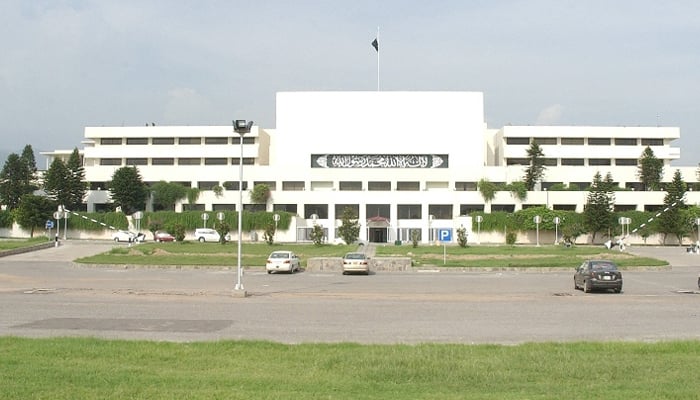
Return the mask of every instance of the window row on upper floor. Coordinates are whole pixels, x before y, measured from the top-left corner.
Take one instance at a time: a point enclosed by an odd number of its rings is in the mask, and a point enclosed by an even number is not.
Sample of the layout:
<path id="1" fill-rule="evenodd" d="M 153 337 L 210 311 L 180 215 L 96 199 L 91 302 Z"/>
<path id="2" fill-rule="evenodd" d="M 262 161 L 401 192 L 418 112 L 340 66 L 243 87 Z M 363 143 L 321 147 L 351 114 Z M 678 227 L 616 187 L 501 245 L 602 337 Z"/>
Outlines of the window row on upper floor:
<path id="1" fill-rule="evenodd" d="M 241 137 L 235 137 L 155 137 L 151 138 L 147 137 L 131 137 L 127 138 L 100 138 L 99 143 L 102 145 L 174 145 L 176 144 L 181 145 L 237 145 L 241 144 Z M 255 144 L 257 138 L 253 137 L 243 137 L 243 144 Z"/>
<path id="2" fill-rule="evenodd" d="M 187 157 L 183 158 L 99 158 L 99 165 L 104 166 L 145 166 L 149 165 L 154 166 L 166 166 L 179 165 L 184 166 L 209 165 L 213 166 L 218 165 L 239 165 L 240 158 L 236 157 L 232 158 L 218 157 L 201 158 L 197 157 Z M 254 165 L 256 159 L 245 157 L 243 159 L 243 165 Z"/>
<path id="3" fill-rule="evenodd" d="M 593 146 L 609 146 L 613 144 L 617 146 L 664 146 L 664 139 L 660 138 L 585 138 L 581 137 L 575 138 L 541 137 L 505 137 L 506 145 L 528 145 L 535 141 L 539 145 L 568 145 L 581 146 L 587 144 Z"/>
<path id="4" fill-rule="evenodd" d="M 591 158 L 587 159 L 579 158 L 563 158 L 559 159 L 551 158 L 544 158 L 543 161 L 545 166 L 586 166 L 584 165 L 593 166 L 609 166 L 613 165 L 613 160 L 616 166 L 638 166 L 638 160 L 633 158 L 632 159 L 626 158 L 611 159 L 599 158 Z M 531 161 L 527 158 L 507 158 L 505 161 L 507 165 L 529 165 Z"/>

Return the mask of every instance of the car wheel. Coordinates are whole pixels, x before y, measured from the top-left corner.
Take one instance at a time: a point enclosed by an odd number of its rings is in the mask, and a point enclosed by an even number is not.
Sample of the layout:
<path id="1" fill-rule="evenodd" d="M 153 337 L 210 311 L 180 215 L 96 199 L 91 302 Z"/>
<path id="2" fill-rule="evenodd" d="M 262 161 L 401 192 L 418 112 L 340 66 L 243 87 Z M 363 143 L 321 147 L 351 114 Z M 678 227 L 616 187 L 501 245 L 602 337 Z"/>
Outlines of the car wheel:
<path id="1" fill-rule="evenodd" d="M 579 287 L 577 283 L 576 284 L 576 280 L 574 277 L 574 289 L 577 290 L 579 289 Z"/>
<path id="2" fill-rule="evenodd" d="M 116 237 L 115 236 L 114 241 L 118 243 L 120 241 L 118 237 Z"/>
<path id="3" fill-rule="evenodd" d="M 619 287 L 617 288 L 615 288 L 614 291 L 616 293 L 621 293 L 621 289 L 623 288 Z"/>
<path id="4" fill-rule="evenodd" d="M 268 269 L 267 274 L 271 274 L 273 272 L 269 270 Z"/>
<path id="5" fill-rule="evenodd" d="M 197 241 L 201 242 L 205 242 L 205 238 L 203 237 L 201 237 L 197 239 L 199 240 Z"/>
<path id="6" fill-rule="evenodd" d="M 583 289 L 584 292 L 586 293 L 590 293 L 591 291 L 591 286 L 589 281 L 587 280 L 586 280 L 582 283 L 584 284 Z"/>

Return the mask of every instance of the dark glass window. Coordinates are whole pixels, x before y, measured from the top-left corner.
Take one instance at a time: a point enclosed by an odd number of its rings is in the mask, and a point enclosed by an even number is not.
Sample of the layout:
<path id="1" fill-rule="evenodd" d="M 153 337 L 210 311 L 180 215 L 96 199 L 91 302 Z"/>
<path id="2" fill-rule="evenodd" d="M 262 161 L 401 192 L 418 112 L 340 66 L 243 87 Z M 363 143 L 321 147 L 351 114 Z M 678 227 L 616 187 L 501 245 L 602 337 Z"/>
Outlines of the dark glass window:
<path id="1" fill-rule="evenodd" d="M 228 137 L 206 137 L 205 140 L 205 144 L 210 145 L 224 145 L 228 144 Z"/>
<path id="2" fill-rule="evenodd" d="M 510 137 L 506 138 L 506 144 L 509 145 L 529 145 L 530 141 L 530 138 L 524 137 Z"/>
<path id="3" fill-rule="evenodd" d="M 173 145 L 175 142 L 174 138 L 170 137 L 166 137 L 168 138 L 152 138 L 152 144 L 155 145 Z"/>
<path id="4" fill-rule="evenodd" d="M 122 159 L 120 158 L 104 158 L 100 159 L 100 165 L 107 166 L 118 166 L 122 164 Z"/>
<path id="5" fill-rule="evenodd" d="M 100 144 L 103 145 L 121 145 L 122 143 L 122 138 L 101 138 L 100 140 Z"/>
<path id="6" fill-rule="evenodd" d="M 126 140 L 126 144 L 129 145 L 147 145 L 148 143 L 148 138 L 127 138 Z"/>
<path id="7" fill-rule="evenodd" d="M 151 161 L 152 165 L 174 165 L 174 158 L 153 158 Z"/>

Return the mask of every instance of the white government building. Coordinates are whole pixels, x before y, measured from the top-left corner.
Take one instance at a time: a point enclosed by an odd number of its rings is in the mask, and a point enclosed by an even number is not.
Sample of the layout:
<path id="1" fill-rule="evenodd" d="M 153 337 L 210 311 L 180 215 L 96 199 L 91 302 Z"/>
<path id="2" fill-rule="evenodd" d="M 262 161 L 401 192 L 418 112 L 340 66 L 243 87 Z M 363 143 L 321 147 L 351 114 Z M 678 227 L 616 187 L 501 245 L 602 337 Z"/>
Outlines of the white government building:
<path id="1" fill-rule="evenodd" d="M 176 212 L 184 207 L 208 211 L 235 210 L 239 201 L 239 164 L 242 150 L 244 209 L 260 209 L 261 205 L 251 204 L 247 190 L 262 182 L 271 188 L 271 198 L 264 208 L 269 211 L 287 211 L 298 215 L 283 241 L 307 241 L 310 227 L 320 223 L 327 231 L 327 240 L 335 243 L 342 210 L 348 205 L 358 212 L 361 227 L 360 239 L 375 242 L 411 241 L 410 230 L 419 230 L 422 242 L 435 241 L 438 230 L 464 227 L 471 231 L 471 211 L 514 211 L 539 204 L 553 209 L 582 211 L 588 191 L 547 191 L 554 184 L 577 185 L 583 189 L 589 186 L 595 173 L 611 173 L 615 182 L 632 190 L 616 192 L 616 210 L 657 210 L 663 203 L 664 192 L 641 192 L 636 163 L 647 145 L 664 164 L 664 182 L 669 182 L 678 168 L 687 182 L 696 183 L 695 167 L 671 167 L 671 161 L 680 158 L 680 149 L 671 145 L 681 135 L 678 127 L 507 126 L 490 130 L 485 123 L 483 94 L 479 92 L 377 92 L 280 92 L 276 98 L 276 129 L 255 126 L 242 138 L 231 126 L 176 126 L 86 127 L 83 152 L 86 179 L 91 185 L 87 201 L 87 211 L 100 211 L 110 200 L 107 185 L 116 169 L 125 166 L 137 166 L 145 182 L 170 181 L 202 190 L 197 205 L 177 204 Z M 500 184 L 523 180 L 527 149 L 533 139 L 543 148 L 547 167 L 542 184 L 522 202 L 507 191 L 498 192 L 493 201 L 485 202 L 476 185 L 482 178 Z M 55 157 L 67 158 L 71 150 L 44 152 L 48 166 Z M 695 192 L 688 193 L 688 204 L 700 201 Z M 219 197 L 212 189 L 215 185 L 226 188 Z M 235 115 L 236 120 L 255 116 Z"/>

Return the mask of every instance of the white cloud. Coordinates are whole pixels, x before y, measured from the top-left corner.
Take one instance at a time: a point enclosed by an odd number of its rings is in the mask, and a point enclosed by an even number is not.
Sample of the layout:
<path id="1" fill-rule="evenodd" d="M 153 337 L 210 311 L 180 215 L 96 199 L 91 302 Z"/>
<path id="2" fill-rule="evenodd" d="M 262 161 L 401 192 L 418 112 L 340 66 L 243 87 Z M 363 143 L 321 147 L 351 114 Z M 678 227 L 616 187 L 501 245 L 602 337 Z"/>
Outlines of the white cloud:
<path id="1" fill-rule="evenodd" d="M 536 125 L 557 125 L 562 115 L 563 106 L 559 104 L 551 105 L 540 111 L 536 121 Z"/>

